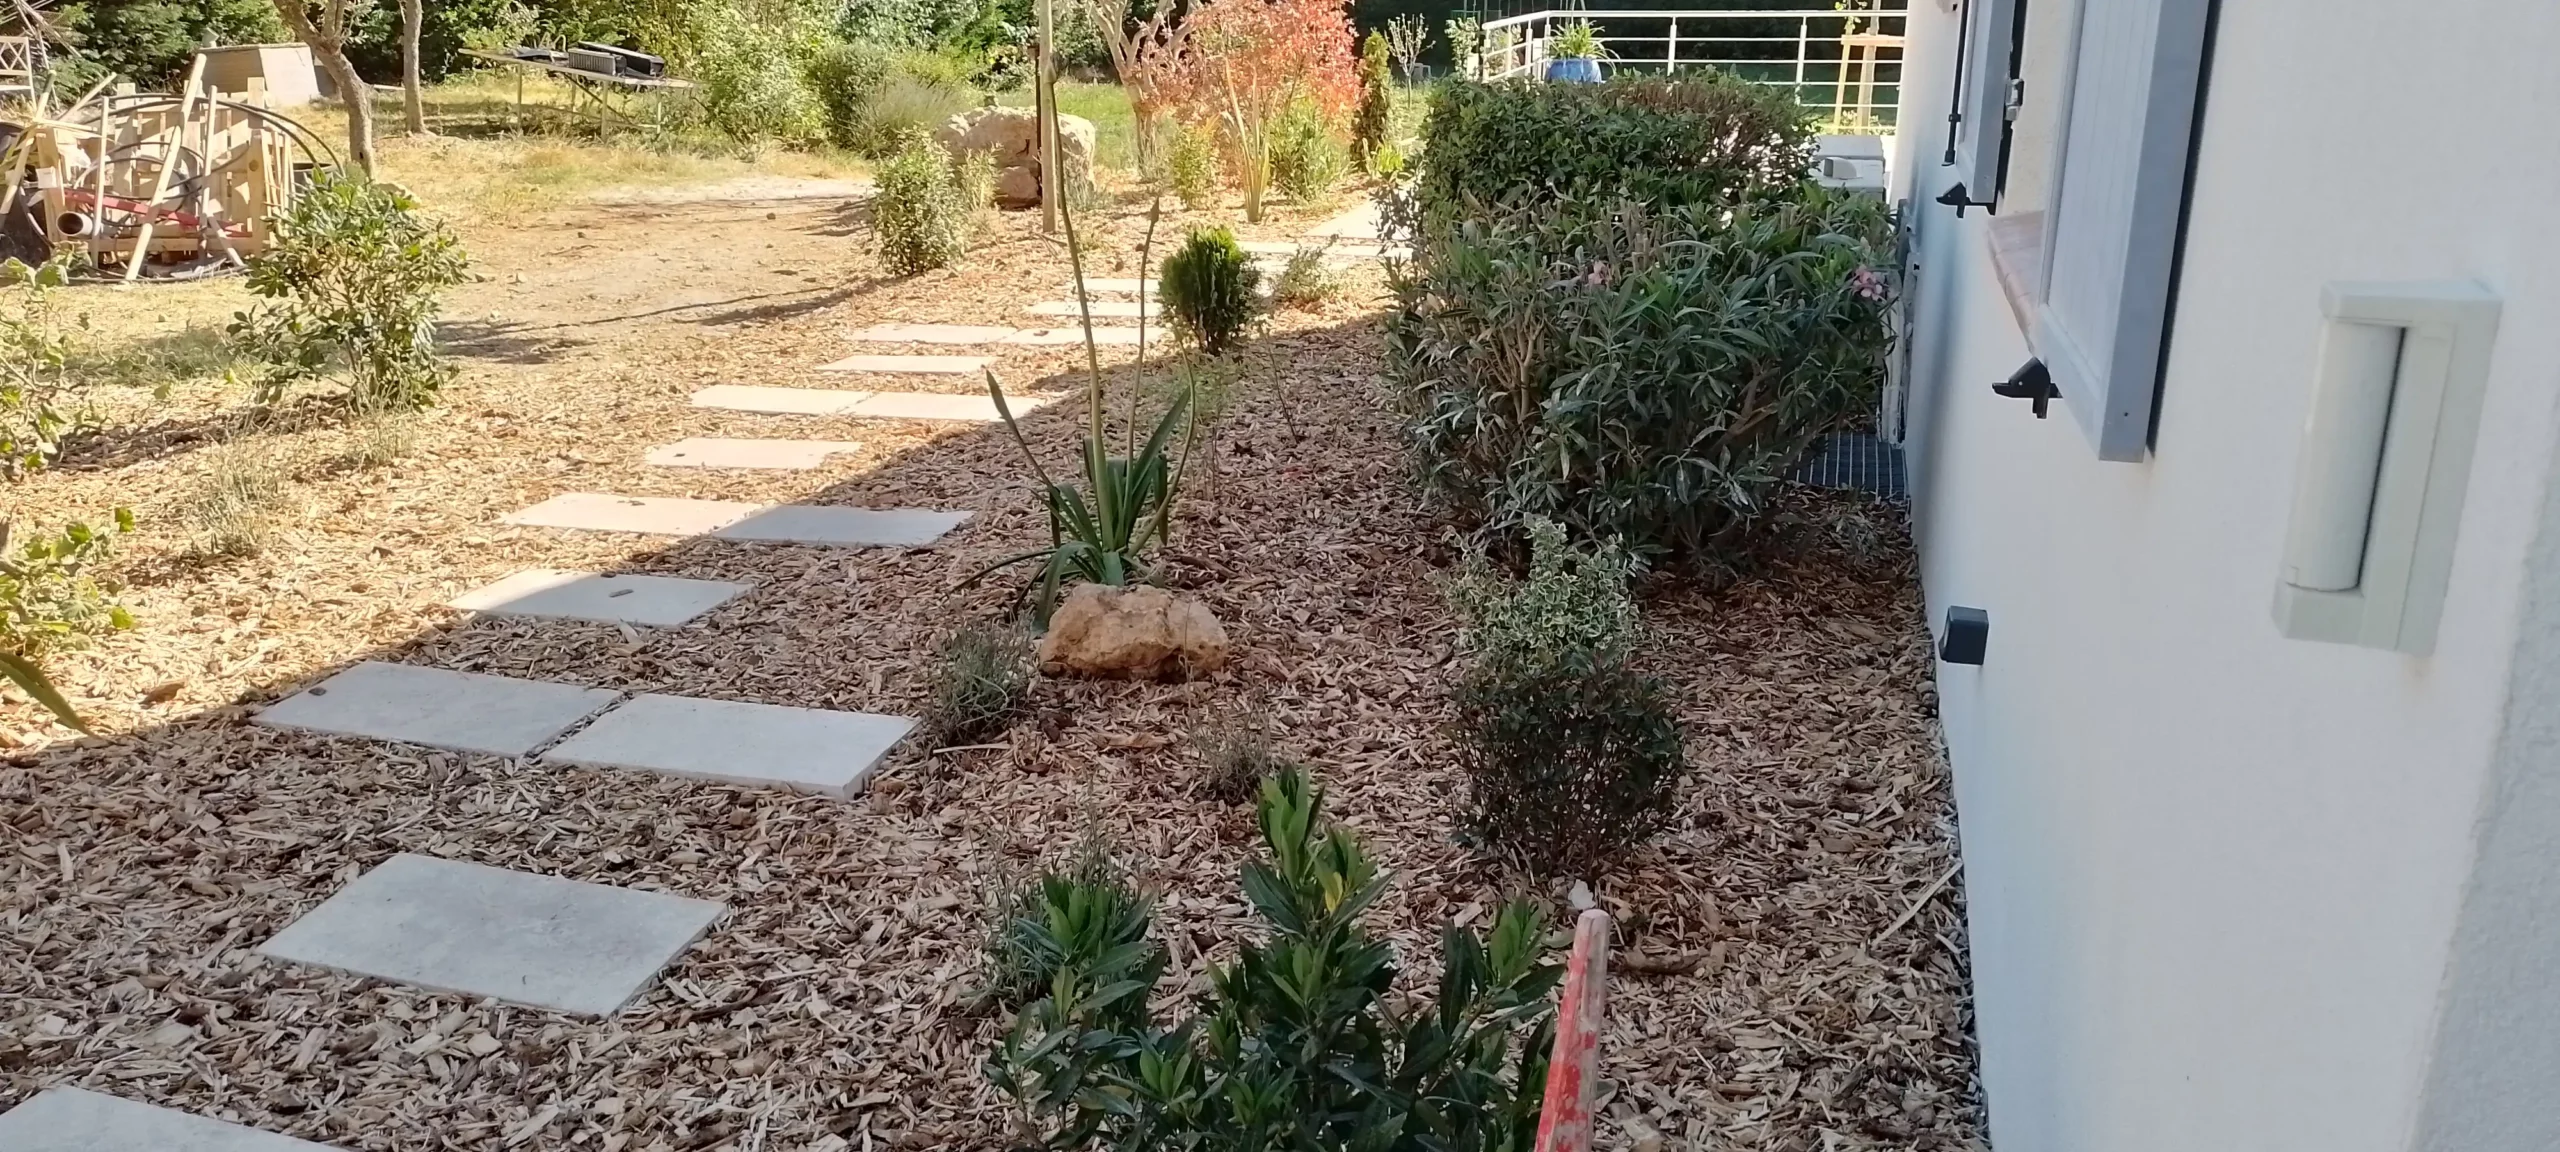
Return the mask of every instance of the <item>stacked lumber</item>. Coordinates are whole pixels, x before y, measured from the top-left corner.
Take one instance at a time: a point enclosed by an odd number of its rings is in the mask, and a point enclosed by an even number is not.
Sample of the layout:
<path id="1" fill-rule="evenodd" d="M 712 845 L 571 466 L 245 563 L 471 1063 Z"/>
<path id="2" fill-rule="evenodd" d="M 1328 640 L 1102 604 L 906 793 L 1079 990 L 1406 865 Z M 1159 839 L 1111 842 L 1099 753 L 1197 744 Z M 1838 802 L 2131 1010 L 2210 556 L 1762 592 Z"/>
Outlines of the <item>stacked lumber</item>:
<path id="1" fill-rule="evenodd" d="M 29 196 L 48 251 L 85 250 L 98 268 L 121 268 L 129 281 L 148 268 L 216 260 L 235 265 L 267 244 L 269 215 L 291 202 L 298 169 L 308 166 L 319 145 L 309 132 L 271 108 L 257 83 L 244 98 L 221 94 L 207 84 L 200 56 L 175 95 L 96 87 L 57 111 L 39 98 L 25 128 L 5 152 L 5 175 L 0 175 L 0 218 Z"/>

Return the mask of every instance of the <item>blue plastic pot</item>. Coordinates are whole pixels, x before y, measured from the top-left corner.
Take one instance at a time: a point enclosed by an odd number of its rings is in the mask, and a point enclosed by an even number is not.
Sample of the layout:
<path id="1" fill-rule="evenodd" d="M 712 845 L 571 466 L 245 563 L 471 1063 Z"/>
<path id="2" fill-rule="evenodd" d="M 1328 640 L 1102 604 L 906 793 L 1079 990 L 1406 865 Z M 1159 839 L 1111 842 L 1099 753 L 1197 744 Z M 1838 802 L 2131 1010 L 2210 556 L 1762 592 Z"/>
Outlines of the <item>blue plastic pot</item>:
<path id="1" fill-rule="evenodd" d="M 1547 61 L 1545 77 L 1550 82 L 1597 84 L 1603 81 L 1600 62 L 1593 58 L 1558 58 Z"/>

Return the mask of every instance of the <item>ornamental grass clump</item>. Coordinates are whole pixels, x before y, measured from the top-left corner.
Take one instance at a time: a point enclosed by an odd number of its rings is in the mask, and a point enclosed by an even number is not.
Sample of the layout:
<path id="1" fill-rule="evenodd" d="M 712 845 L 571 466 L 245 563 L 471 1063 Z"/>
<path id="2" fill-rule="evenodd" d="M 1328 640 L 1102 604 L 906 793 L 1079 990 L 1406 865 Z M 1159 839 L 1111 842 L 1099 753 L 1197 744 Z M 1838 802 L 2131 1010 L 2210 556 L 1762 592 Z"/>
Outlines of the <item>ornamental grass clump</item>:
<path id="1" fill-rule="evenodd" d="M 1525 579 L 1511 580 L 1478 552 L 1450 591 L 1463 621 L 1470 664 L 1456 691 L 1458 754 L 1469 784 L 1466 822 L 1480 847 L 1541 872 L 1588 874 L 1615 853 L 1658 832 L 1670 818 L 1684 762 L 1681 735 L 1662 684 L 1629 666 L 1642 631 L 1628 587 L 1634 561 L 1613 544 L 1577 553 L 1554 521 L 1530 522 L 1530 566 Z"/>
<path id="2" fill-rule="evenodd" d="M 922 727 L 933 746 L 946 747 L 975 743 L 1001 732 L 1020 711 L 1028 692 L 1032 670 L 1029 645 L 1023 631 L 1015 625 L 982 621 L 964 624 L 945 637 L 937 651 Z"/>
<path id="3" fill-rule="evenodd" d="M 1165 259 L 1159 278 L 1159 296 L 1170 322 L 1203 351 L 1215 355 L 1231 350 L 1259 315 L 1258 291 L 1260 275 L 1227 227 L 1193 228 L 1185 244 Z"/>
<path id="4" fill-rule="evenodd" d="M 1041 882 L 1039 907 L 1018 918 L 1022 955 L 1055 961 L 1043 996 L 1024 1006 L 983 1072 L 1023 1109 L 1033 1146 L 1049 1149 L 1355 1149 L 1378 1152 L 1510 1152 L 1531 1147 L 1539 1121 L 1553 1027 L 1550 995 L 1561 973 L 1542 961 L 1541 921 L 1529 904 L 1506 905 L 1483 937 L 1453 925 L 1445 930 L 1436 995 L 1396 995 L 1398 957 L 1360 922 L 1386 881 L 1349 832 L 1322 819 L 1320 792 L 1294 769 L 1262 782 L 1258 813 L 1266 853 L 1243 869 L 1242 890 L 1267 929 L 1212 972 L 1196 1012 L 1178 1022 L 1159 1020 L 1158 987 L 1169 966 L 1164 946 L 1144 931 L 1146 904 L 1124 885 L 1054 875 Z"/>

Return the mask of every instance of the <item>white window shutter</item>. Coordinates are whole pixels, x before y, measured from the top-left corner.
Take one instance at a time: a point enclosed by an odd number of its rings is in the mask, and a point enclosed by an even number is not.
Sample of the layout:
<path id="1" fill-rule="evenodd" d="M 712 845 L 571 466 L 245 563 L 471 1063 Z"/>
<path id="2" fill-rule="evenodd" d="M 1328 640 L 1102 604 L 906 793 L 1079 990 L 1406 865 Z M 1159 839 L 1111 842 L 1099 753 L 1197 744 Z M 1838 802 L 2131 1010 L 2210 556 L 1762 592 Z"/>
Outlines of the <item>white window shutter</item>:
<path id="1" fill-rule="evenodd" d="M 2067 113 L 2046 227 L 2041 295 L 2030 343 L 2104 460 L 2139 461 L 2148 447 L 2154 396 L 2161 369 L 2185 202 L 2192 131 L 2198 111 L 2212 0 L 2090 0 L 2080 5 Z"/>
<path id="2" fill-rule="evenodd" d="M 1966 190 L 1965 203 L 1986 206 L 1995 204 L 2001 182 L 2003 154 L 2010 129 L 2009 100 L 2014 77 L 2015 41 L 2023 0 L 1968 0 L 1966 7 L 1966 42 L 1963 87 L 1957 98 L 1954 156 L 1957 180 Z"/>

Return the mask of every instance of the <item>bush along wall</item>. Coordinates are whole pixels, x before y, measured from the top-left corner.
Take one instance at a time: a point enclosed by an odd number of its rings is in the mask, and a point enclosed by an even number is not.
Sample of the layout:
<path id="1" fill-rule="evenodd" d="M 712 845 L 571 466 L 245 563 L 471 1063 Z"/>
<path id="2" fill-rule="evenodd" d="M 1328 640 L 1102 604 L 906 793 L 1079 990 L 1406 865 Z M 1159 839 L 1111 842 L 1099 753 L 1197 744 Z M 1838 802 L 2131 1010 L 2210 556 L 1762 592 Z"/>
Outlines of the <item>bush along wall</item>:
<path id="1" fill-rule="evenodd" d="M 1701 202 L 1732 203 L 1749 194 L 1798 185 L 1811 162 L 1812 117 L 1782 89 L 1752 85 L 1710 70 L 1679 77 L 1627 79 L 1596 85 L 1445 83 L 1435 87 L 1423 129 L 1422 165 L 1416 194 L 1424 210 L 1445 218 L 1473 200 L 1486 207 L 1554 196 L 1628 196 L 1662 206 Z"/>
<path id="2" fill-rule="evenodd" d="M 1886 284 L 1893 225 L 1881 202 L 1823 190 L 1806 178 L 1810 122 L 1785 93 L 1708 75 L 1590 85 L 1440 85 L 1425 127 L 1422 177 L 1412 192 L 1387 200 L 1387 227 L 1414 240 L 1415 259 L 1391 275 L 1400 303 L 1389 324 L 1389 367 L 1424 484 L 1484 542 L 1515 549 L 1530 519 L 1553 518 L 1579 539 L 1618 539 L 1648 563 L 1735 560 L 1774 489 L 1817 439 L 1873 412 L 1890 343 Z"/>
<path id="3" fill-rule="evenodd" d="M 1619 538 L 1645 558 L 1731 559 L 1777 483 L 1821 436 L 1873 411 L 1890 342 L 1882 268 L 1888 266 L 1892 226 L 1881 203 L 1806 186 L 1788 195 L 1757 197 L 1734 209 L 1703 203 L 1657 209 L 1635 199 L 1571 200 L 1501 212 L 1426 236 L 1412 269 L 1399 278 L 1400 309 L 1390 323 L 1389 360 L 1425 485 L 1488 540 L 1516 540 L 1529 517 L 1553 517 L 1580 538 Z"/>

